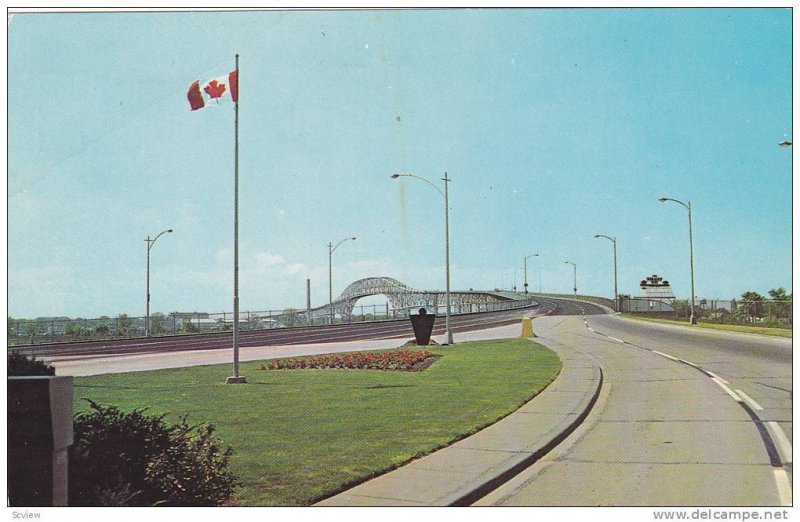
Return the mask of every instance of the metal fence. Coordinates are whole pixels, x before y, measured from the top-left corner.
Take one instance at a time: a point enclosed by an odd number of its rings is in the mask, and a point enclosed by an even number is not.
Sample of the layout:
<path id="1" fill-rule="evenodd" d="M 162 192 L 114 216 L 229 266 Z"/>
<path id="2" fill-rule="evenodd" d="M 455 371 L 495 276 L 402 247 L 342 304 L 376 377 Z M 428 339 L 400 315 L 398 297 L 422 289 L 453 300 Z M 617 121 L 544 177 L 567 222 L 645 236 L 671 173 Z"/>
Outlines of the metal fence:
<path id="1" fill-rule="evenodd" d="M 792 300 L 736 300 L 700 299 L 695 301 L 695 315 L 699 321 L 723 324 L 734 324 L 786 328 L 792 328 L 793 324 L 792 309 Z M 621 302 L 621 311 L 681 320 L 688 320 L 691 313 L 691 308 L 688 300 L 658 300 L 646 298 L 638 298 L 622 297 Z"/>
<path id="2" fill-rule="evenodd" d="M 666 313 L 675 314 L 675 309 L 671 300 L 661 300 L 649 298 L 633 298 L 625 296 L 620 298 L 620 311 L 630 313 L 649 313 L 658 314 Z"/>
<path id="3" fill-rule="evenodd" d="M 8 346 L 78 341 L 143 337 L 145 333 L 146 317 L 130 317 L 122 313 L 118 317 L 74 318 L 60 317 L 29 319 L 18 319 L 8 318 L 7 330 L 8 336 Z M 189 313 L 154 314 L 150 315 L 150 336 L 163 336 L 197 333 L 231 331 L 233 327 L 233 312 L 210 313 L 193 312 Z M 239 327 L 241 331 L 308 326 L 319 326 L 332 323 L 330 318 L 309 316 L 307 310 L 290 308 L 283 310 L 249 311 L 239 313 Z M 391 309 L 388 303 L 356 306 L 349 318 L 336 317 L 332 320 L 336 325 L 399 319 L 408 317 L 408 310 Z M 452 315 L 470 313 L 506 310 L 530 306 L 535 302 L 531 300 L 515 300 L 451 306 Z M 446 306 L 441 306 L 428 312 L 444 316 Z"/>

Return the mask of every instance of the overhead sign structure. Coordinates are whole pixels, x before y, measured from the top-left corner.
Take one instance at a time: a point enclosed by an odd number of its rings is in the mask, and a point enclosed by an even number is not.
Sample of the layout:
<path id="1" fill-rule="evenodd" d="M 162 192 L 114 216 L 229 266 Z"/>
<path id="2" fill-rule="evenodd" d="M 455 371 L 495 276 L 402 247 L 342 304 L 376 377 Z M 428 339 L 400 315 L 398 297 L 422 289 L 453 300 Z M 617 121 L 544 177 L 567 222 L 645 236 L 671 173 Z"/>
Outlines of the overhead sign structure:
<path id="1" fill-rule="evenodd" d="M 644 298 L 663 299 L 675 299 L 675 296 L 670 286 L 669 281 L 665 280 L 654 273 L 640 282 L 640 287 L 644 293 Z"/>

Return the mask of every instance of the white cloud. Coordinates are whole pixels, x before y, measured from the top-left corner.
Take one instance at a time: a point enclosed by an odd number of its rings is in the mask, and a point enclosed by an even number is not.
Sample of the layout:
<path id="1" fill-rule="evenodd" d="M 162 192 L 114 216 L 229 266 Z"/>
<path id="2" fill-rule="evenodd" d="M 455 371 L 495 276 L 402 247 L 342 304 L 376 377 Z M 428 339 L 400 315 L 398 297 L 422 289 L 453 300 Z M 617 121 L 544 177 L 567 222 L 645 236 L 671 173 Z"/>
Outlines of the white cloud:
<path id="1" fill-rule="evenodd" d="M 298 274 L 304 271 L 307 271 L 307 267 L 301 263 L 290 264 L 285 266 L 282 271 L 282 274 L 287 276 L 294 275 Z"/>
<path id="2" fill-rule="evenodd" d="M 286 260 L 283 256 L 275 254 L 271 254 L 263 252 L 258 252 L 255 256 L 255 263 L 258 268 L 268 267 L 272 267 L 285 264 Z"/>

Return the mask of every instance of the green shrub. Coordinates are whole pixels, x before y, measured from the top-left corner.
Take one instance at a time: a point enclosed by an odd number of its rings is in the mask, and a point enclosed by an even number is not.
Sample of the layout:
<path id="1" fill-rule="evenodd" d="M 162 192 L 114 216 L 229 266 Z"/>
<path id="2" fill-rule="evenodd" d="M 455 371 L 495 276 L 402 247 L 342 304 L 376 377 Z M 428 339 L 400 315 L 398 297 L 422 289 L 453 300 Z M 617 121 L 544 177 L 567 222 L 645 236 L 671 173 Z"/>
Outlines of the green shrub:
<path id="1" fill-rule="evenodd" d="M 74 506 L 126 505 L 135 506 L 169 505 L 174 506 L 215 506 L 229 500 L 238 481 L 228 468 L 232 448 L 221 451 L 219 442 L 212 438 L 214 428 L 210 425 L 188 426 L 185 416 L 174 426 L 166 426 L 163 416 L 147 416 L 142 408 L 126 414 L 114 406 L 104 407 L 88 400 L 93 411 L 77 413 L 74 420 L 74 442 L 70 458 L 69 503 Z"/>
<path id="2" fill-rule="evenodd" d="M 109 334 L 110 330 L 109 326 L 105 325 L 100 325 L 95 328 L 95 333 L 99 335 L 106 336 Z"/>
<path id="3" fill-rule="evenodd" d="M 27 356 L 14 350 L 7 355 L 7 376 L 50 376 L 55 375 L 55 368 L 48 364 L 35 358 L 35 356 Z"/>
<path id="4" fill-rule="evenodd" d="M 232 450 L 230 447 L 221 452 L 217 441 L 212 438 L 214 427 L 206 424 L 196 427 L 197 433 L 192 432 L 194 428 L 188 425 L 183 418 L 173 429 L 170 445 L 165 452 L 157 455 L 147 464 L 147 479 L 152 486 L 162 491 L 169 492 L 165 504 L 176 506 L 216 506 L 231 498 L 236 479 L 227 469 Z"/>

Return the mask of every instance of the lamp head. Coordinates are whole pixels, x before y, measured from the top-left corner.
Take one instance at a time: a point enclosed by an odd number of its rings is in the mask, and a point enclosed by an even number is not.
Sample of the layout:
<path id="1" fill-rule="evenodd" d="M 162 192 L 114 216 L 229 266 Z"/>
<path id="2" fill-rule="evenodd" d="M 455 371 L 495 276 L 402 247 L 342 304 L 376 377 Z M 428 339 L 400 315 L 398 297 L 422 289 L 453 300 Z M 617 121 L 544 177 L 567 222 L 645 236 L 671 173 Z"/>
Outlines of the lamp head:
<path id="1" fill-rule="evenodd" d="M 660 202 L 664 202 L 668 201 L 668 198 L 662 197 L 663 198 L 659 198 L 659 200 Z"/>
<path id="2" fill-rule="evenodd" d="M 173 231 L 173 229 L 168 229 L 167 231 L 168 233 L 172 233 Z"/>
<path id="3" fill-rule="evenodd" d="M 391 179 L 396 179 L 400 177 L 400 174 L 395 173 L 390 176 Z"/>

